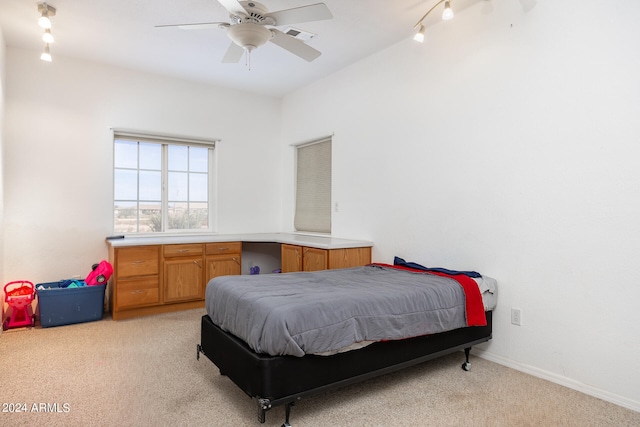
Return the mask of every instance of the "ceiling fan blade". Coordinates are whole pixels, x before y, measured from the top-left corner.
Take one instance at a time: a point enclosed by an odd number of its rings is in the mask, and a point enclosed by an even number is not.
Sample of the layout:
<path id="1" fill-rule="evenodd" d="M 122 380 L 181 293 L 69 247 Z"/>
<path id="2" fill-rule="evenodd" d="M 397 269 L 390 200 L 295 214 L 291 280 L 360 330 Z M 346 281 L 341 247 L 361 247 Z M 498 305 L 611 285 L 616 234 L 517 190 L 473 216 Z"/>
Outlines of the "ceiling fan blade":
<path id="1" fill-rule="evenodd" d="M 176 24 L 158 25 L 154 27 L 158 28 L 175 27 L 186 30 L 198 30 L 205 29 L 218 28 L 221 26 L 229 26 L 229 23 L 225 22 L 209 22 L 205 23 L 196 23 L 180 24 Z"/>
<path id="2" fill-rule="evenodd" d="M 280 26 L 320 20 L 332 19 L 334 17 L 324 3 L 319 3 L 311 5 L 271 12 L 265 15 L 267 17 L 271 17 L 276 21 L 275 25 Z"/>
<path id="3" fill-rule="evenodd" d="M 222 60 L 222 63 L 238 63 L 242 57 L 244 53 L 244 49 L 232 42 L 231 42 L 229 47 Z"/>
<path id="4" fill-rule="evenodd" d="M 220 4 L 232 14 L 238 16 L 247 16 L 248 14 L 242 5 L 236 0 L 218 0 Z"/>
<path id="5" fill-rule="evenodd" d="M 303 42 L 288 35 L 276 29 L 269 29 L 275 35 L 269 40 L 284 49 L 309 62 L 314 60 L 321 55 L 321 52 L 309 46 Z"/>

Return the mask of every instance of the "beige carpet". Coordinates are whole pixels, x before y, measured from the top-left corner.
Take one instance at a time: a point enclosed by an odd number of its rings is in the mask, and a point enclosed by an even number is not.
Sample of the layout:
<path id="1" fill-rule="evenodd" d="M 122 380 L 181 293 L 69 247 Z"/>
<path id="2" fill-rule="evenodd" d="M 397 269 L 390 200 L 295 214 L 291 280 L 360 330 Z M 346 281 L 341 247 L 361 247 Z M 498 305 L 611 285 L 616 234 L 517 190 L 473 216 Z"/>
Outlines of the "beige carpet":
<path id="1" fill-rule="evenodd" d="M 51 328 L 37 328 L 5 331 L 0 337 L 1 409 L 14 412 L 0 412 L 0 426 L 258 426 L 256 403 L 243 393 L 204 356 L 196 362 L 196 346 L 199 342 L 200 320 L 203 310 L 192 310 L 117 322 L 106 317 L 102 321 Z M 465 372 L 459 368 L 464 357 L 461 352 L 411 368 L 331 392 L 303 399 L 292 408 L 291 426 L 640 426 L 640 414 L 479 358 L 472 358 L 472 371 Z M 267 412 L 266 426 L 280 426 L 284 420 L 284 407 L 278 407 Z"/>

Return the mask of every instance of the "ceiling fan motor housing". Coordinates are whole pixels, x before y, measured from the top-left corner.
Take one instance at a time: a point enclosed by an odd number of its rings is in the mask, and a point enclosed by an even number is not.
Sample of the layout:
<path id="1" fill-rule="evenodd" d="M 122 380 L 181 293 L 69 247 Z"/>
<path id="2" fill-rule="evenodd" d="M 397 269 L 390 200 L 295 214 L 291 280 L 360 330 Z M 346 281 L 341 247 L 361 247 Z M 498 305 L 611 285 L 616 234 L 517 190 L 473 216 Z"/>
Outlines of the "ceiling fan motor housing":
<path id="1" fill-rule="evenodd" d="M 237 16 L 239 23 L 248 22 L 266 24 L 271 25 L 275 24 L 274 20 L 267 17 L 266 16 L 269 12 L 268 8 L 264 5 L 260 3 L 251 1 L 240 1 L 241 4 L 247 13 L 247 16 Z"/>

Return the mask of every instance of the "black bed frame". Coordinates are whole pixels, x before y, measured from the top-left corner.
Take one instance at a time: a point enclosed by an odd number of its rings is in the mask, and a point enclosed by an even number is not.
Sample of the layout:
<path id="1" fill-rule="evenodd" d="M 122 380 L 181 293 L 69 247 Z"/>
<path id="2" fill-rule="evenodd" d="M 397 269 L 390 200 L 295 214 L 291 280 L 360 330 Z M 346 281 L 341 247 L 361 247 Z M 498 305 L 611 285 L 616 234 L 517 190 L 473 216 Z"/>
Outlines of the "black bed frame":
<path id="1" fill-rule="evenodd" d="M 258 420 L 264 424 L 266 411 L 281 404 L 286 404 L 286 419 L 283 426 L 289 426 L 290 407 L 303 397 L 361 381 L 411 366 L 464 349 L 466 359 L 462 366 L 463 370 L 470 370 L 469 353 L 472 346 L 490 340 L 492 336 L 492 311 L 486 312 L 487 326 L 462 328 L 442 333 L 402 340 L 374 343 L 366 347 L 330 356 L 319 356 L 309 355 L 302 357 L 257 354 L 243 341 L 215 326 L 208 315 L 202 316 L 201 331 L 201 343 L 197 347 L 197 359 L 201 352 L 220 369 L 221 374 L 227 376 L 258 404 Z"/>

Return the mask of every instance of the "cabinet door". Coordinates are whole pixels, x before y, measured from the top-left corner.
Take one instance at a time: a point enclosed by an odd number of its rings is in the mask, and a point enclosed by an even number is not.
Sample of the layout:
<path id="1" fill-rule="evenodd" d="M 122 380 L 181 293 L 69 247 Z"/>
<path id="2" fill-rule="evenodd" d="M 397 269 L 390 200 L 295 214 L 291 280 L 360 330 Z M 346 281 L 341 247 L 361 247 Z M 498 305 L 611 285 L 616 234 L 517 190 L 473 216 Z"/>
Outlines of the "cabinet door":
<path id="1" fill-rule="evenodd" d="M 282 273 L 302 271 L 302 247 L 294 245 L 282 244 L 281 247 L 281 263 Z"/>
<path id="2" fill-rule="evenodd" d="M 363 266 L 371 263 L 371 247 L 363 247 L 361 248 L 333 249 L 329 251 L 329 256 L 328 269 L 336 269 Z"/>
<path id="3" fill-rule="evenodd" d="M 205 282 L 205 286 L 208 281 L 216 277 L 228 275 L 241 275 L 241 263 L 239 254 L 230 254 L 228 255 L 220 255 L 208 256 L 205 261 L 206 267 Z"/>
<path id="4" fill-rule="evenodd" d="M 303 271 L 311 271 L 326 270 L 328 267 L 328 255 L 327 250 L 314 248 L 305 247 L 303 250 Z"/>
<path id="5" fill-rule="evenodd" d="M 179 259 L 165 259 L 164 266 L 164 302 L 177 302 L 202 299 L 204 294 L 202 262 L 202 258 L 181 258 Z"/>

